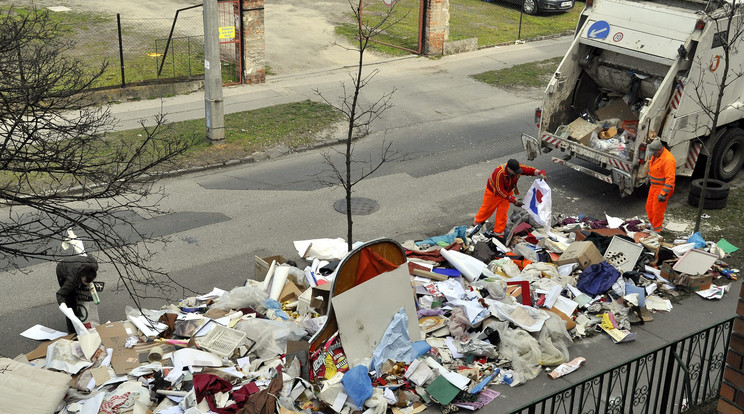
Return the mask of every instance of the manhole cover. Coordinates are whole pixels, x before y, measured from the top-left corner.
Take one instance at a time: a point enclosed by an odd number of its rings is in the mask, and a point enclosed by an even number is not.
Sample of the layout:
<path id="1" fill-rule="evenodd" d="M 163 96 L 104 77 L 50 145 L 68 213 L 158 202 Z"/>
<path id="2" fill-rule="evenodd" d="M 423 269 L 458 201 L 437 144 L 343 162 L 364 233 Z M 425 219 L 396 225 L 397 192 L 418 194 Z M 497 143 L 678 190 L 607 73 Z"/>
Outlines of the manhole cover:
<path id="1" fill-rule="evenodd" d="M 366 198 L 351 198 L 351 211 L 352 215 L 368 215 L 373 213 L 379 209 L 379 204 L 374 200 Z M 334 209 L 340 213 L 345 214 L 347 213 L 347 208 L 346 199 L 341 199 L 334 203 Z"/>

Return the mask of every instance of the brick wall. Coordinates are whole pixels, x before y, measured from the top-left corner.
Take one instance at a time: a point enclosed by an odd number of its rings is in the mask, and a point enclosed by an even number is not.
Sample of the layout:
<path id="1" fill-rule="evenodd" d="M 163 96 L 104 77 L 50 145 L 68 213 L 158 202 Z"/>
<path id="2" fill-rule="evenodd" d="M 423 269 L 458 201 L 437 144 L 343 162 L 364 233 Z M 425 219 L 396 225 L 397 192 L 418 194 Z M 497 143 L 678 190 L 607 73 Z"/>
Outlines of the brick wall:
<path id="1" fill-rule="evenodd" d="M 443 55 L 444 49 L 444 43 L 448 40 L 449 28 L 449 0 L 430 0 L 424 4 L 426 8 L 425 13 L 424 42 L 423 53 L 426 55 Z"/>
<path id="2" fill-rule="evenodd" d="M 244 83 L 249 84 L 265 82 L 265 38 L 264 15 L 264 0 L 242 0 L 243 26 L 242 34 L 243 46 L 243 71 Z"/>
<path id="3" fill-rule="evenodd" d="M 737 316 L 734 321 L 733 330 L 729 345 L 723 377 L 718 402 L 718 412 L 725 414 L 741 414 L 744 410 L 744 283 L 740 290 L 740 297 L 737 307 Z"/>

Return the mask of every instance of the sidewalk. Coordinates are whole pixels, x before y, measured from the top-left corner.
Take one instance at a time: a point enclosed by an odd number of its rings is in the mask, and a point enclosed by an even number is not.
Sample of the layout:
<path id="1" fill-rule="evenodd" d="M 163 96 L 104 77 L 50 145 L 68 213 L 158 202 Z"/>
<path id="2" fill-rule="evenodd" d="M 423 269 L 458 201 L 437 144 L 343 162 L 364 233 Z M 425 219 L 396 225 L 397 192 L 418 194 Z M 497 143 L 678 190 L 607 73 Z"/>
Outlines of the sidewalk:
<path id="1" fill-rule="evenodd" d="M 375 70 L 380 71 L 363 91 L 362 96 L 377 96 L 382 92 L 388 92 L 393 86 L 397 89 L 395 97 L 396 101 L 407 100 L 431 88 L 446 88 L 447 85 L 428 83 L 431 78 L 428 74 L 448 73 L 453 80 L 489 70 L 500 69 L 518 64 L 562 55 L 571 41 L 570 36 L 522 44 L 487 48 L 475 51 L 433 59 L 413 55 L 374 62 L 364 67 L 368 71 Z M 318 90 L 331 99 L 341 94 L 340 84 L 349 81 L 349 71 L 356 66 L 327 68 L 274 77 L 269 76 L 265 84 L 223 87 L 225 113 L 233 113 L 308 99 L 317 101 L 321 99 L 314 90 Z M 111 107 L 111 113 L 120 121 L 115 129 L 122 130 L 139 128 L 138 120 L 151 118 L 162 109 L 170 122 L 204 118 L 204 91 L 191 94 L 165 98 L 116 104 Z M 494 88 L 485 87 L 470 91 L 466 101 L 476 101 L 480 98 L 472 94 L 492 95 Z M 436 102 L 417 101 L 427 105 L 435 105 Z M 417 75 L 415 81 L 410 81 L 412 75 Z M 441 78 L 437 75 L 436 82 L 441 82 Z"/>

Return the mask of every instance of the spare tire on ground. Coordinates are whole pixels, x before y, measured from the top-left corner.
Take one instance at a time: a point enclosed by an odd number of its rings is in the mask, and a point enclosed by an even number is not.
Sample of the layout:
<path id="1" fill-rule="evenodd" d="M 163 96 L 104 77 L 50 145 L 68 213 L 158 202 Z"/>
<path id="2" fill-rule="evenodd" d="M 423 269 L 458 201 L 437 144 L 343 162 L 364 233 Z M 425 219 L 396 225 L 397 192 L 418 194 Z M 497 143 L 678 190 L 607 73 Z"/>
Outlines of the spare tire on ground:
<path id="1" fill-rule="evenodd" d="M 703 208 L 710 210 L 722 209 L 726 207 L 727 203 L 727 198 L 719 199 L 714 199 L 706 198 L 703 202 Z M 695 195 L 690 191 L 688 198 L 688 203 L 693 206 L 697 207 L 699 205 L 700 197 Z"/>
<path id="2" fill-rule="evenodd" d="M 707 181 L 707 185 L 705 191 L 705 198 L 708 200 L 720 200 L 727 199 L 730 189 L 730 185 L 723 181 L 709 178 Z M 694 179 L 691 183 L 689 193 L 699 199 L 701 194 L 704 180 L 702 179 Z"/>

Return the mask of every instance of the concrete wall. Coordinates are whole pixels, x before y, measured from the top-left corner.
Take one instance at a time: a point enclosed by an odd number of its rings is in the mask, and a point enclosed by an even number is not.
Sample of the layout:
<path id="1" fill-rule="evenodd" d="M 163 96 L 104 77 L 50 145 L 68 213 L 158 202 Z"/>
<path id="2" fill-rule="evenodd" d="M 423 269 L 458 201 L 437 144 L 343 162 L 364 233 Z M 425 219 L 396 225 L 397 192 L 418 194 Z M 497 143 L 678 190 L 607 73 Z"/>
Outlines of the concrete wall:
<path id="1" fill-rule="evenodd" d="M 264 0 L 243 0 L 241 5 L 243 17 L 242 21 L 243 25 L 242 31 L 243 51 L 243 83 L 247 84 L 262 83 L 266 81 L 265 67 L 266 62 L 265 43 Z"/>
<path id="2" fill-rule="evenodd" d="M 718 403 L 718 412 L 725 414 L 741 414 L 744 410 L 744 284 L 739 291 L 740 297 L 737 308 L 737 316 L 734 321 L 733 330 L 729 345 L 720 393 Z"/>
<path id="3" fill-rule="evenodd" d="M 423 54 L 427 55 L 444 55 L 444 43 L 448 40 L 449 30 L 449 0 L 429 0 L 424 3 L 426 8 L 424 14 L 425 17 Z"/>

